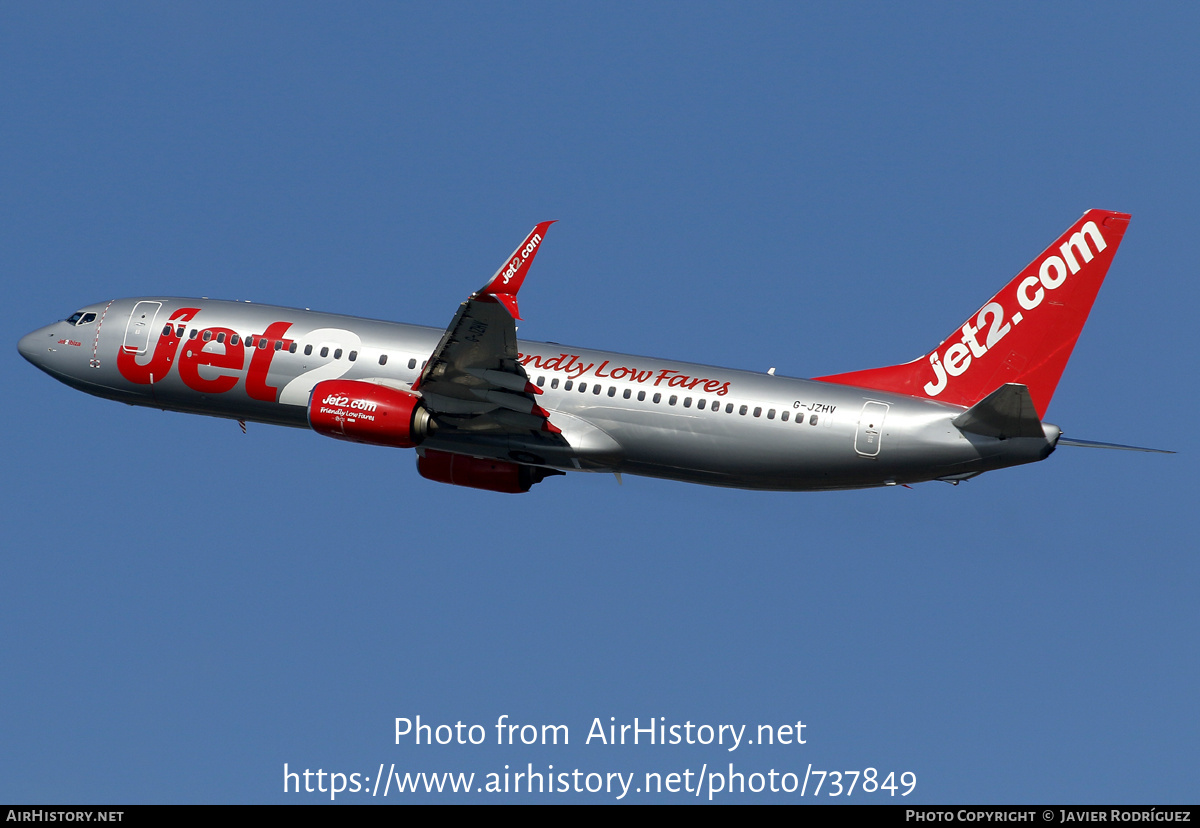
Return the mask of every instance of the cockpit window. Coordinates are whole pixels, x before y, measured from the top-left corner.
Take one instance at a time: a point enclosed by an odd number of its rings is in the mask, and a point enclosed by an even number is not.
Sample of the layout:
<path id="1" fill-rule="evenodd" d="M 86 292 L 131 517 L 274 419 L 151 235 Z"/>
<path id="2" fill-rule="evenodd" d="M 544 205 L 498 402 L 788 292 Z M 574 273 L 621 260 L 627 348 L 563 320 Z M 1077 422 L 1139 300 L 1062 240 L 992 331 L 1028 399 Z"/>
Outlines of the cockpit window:
<path id="1" fill-rule="evenodd" d="M 80 311 L 71 315 L 66 321 L 71 324 L 78 326 L 89 324 L 95 321 L 98 316 L 93 312 L 86 312 Z"/>

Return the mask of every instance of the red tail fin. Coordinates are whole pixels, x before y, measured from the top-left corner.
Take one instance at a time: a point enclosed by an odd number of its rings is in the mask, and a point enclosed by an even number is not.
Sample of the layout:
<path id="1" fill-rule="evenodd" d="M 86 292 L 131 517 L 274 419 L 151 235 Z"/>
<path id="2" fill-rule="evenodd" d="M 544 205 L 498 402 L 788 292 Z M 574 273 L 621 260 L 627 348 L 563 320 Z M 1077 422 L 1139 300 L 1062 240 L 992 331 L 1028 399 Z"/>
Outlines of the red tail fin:
<path id="1" fill-rule="evenodd" d="M 905 364 L 816 378 L 821 381 L 918 396 L 970 407 L 1007 382 L 1027 385 L 1039 417 L 1043 416 L 1130 220 L 1127 214 L 1091 209 L 965 323 L 925 357 Z"/>

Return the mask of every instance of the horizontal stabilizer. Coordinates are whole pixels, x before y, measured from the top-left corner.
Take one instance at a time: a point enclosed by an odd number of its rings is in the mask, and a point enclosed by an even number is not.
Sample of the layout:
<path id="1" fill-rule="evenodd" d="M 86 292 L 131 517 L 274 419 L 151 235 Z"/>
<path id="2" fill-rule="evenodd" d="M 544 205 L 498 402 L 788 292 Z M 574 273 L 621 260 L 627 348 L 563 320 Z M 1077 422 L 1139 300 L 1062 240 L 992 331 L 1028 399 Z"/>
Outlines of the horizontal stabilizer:
<path id="1" fill-rule="evenodd" d="M 1110 449 L 1172 454 L 1177 453 L 1174 451 L 1110 443 L 1066 438 L 1062 437 L 1057 441 L 1057 445 Z"/>
<path id="2" fill-rule="evenodd" d="M 953 424 L 963 431 L 995 438 L 1044 437 L 1045 433 L 1028 388 L 1023 384 L 1009 383 L 1003 385 L 953 420 Z"/>

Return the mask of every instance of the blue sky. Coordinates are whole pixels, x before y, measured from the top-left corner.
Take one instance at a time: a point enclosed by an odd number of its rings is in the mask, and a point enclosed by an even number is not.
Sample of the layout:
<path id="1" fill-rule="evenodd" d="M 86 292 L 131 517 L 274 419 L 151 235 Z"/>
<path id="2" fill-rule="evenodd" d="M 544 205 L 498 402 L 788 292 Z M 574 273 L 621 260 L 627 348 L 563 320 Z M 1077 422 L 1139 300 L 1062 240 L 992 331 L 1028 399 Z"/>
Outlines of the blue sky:
<path id="1" fill-rule="evenodd" d="M 1189 5 L 711 4 L 116 4 L 57 3 L 0 6 L 0 288 L 4 306 L 3 492 L 5 597 L 0 612 L 0 802 L 328 802 L 328 794 L 283 794 L 283 766 L 374 777 L 381 763 L 412 772 L 560 771 L 662 773 L 735 765 L 737 772 L 874 769 L 917 774 L 910 803 L 1195 802 L 1200 678 L 1193 428 L 1184 415 L 1196 408 L 1194 227 L 1200 14 Z M 417 477 L 411 452 L 343 444 L 306 432 L 130 408 L 54 384 L 16 354 L 18 337 L 90 302 L 147 294 L 226 297 L 442 326 L 537 221 L 557 218 L 522 293 L 522 337 L 810 377 L 905 361 L 928 351 L 1089 207 L 1131 212 L 1134 218 L 1047 416 L 1070 436 L 1178 449 L 1175 457 L 1062 448 L 1045 463 L 990 474 L 964 485 L 821 494 L 748 493 L 628 477 L 569 475 L 515 498 L 434 484 Z M 583 744 L 594 719 L 620 723 L 805 725 L 806 745 L 721 747 Z M 396 716 L 487 726 L 483 746 L 394 744 Z M 569 746 L 496 746 L 494 723 L 504 714 L 514 723 L 568 725 Z M 610 802 L 611 793 L 432 796 L 466 802 Z M 688 794 L 630 794 L 625 801 L 695 802 Z M 792 802 L 798 795 L 761 793 L 716 801 Z M 399 801 L 344 793 L 338 802 Z"/>

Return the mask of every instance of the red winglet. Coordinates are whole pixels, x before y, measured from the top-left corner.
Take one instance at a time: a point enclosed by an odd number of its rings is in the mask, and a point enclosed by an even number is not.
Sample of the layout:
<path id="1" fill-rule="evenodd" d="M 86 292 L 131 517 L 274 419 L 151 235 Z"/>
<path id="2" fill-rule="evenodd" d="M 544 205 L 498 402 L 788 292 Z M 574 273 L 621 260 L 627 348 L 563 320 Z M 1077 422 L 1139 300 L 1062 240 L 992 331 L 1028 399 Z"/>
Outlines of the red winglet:
<path id="1" fill-rule="evenodd" d="M 520 320 L 519 310 L 516 296 L 505 294 L 487 294 L 485 297 L 499 302 L 507 309 L 514 319 Z"/>
<path id="2" fill-rule="evenodd" d="M 547 221 L 538 224 L 499 269 L 486 285 L 475 294 L 479 298 L 490 298 L 503 304 L 515 319 L 520 319 L 516 297 L 531 264 L 549 227 L 555 221 Z"/>

